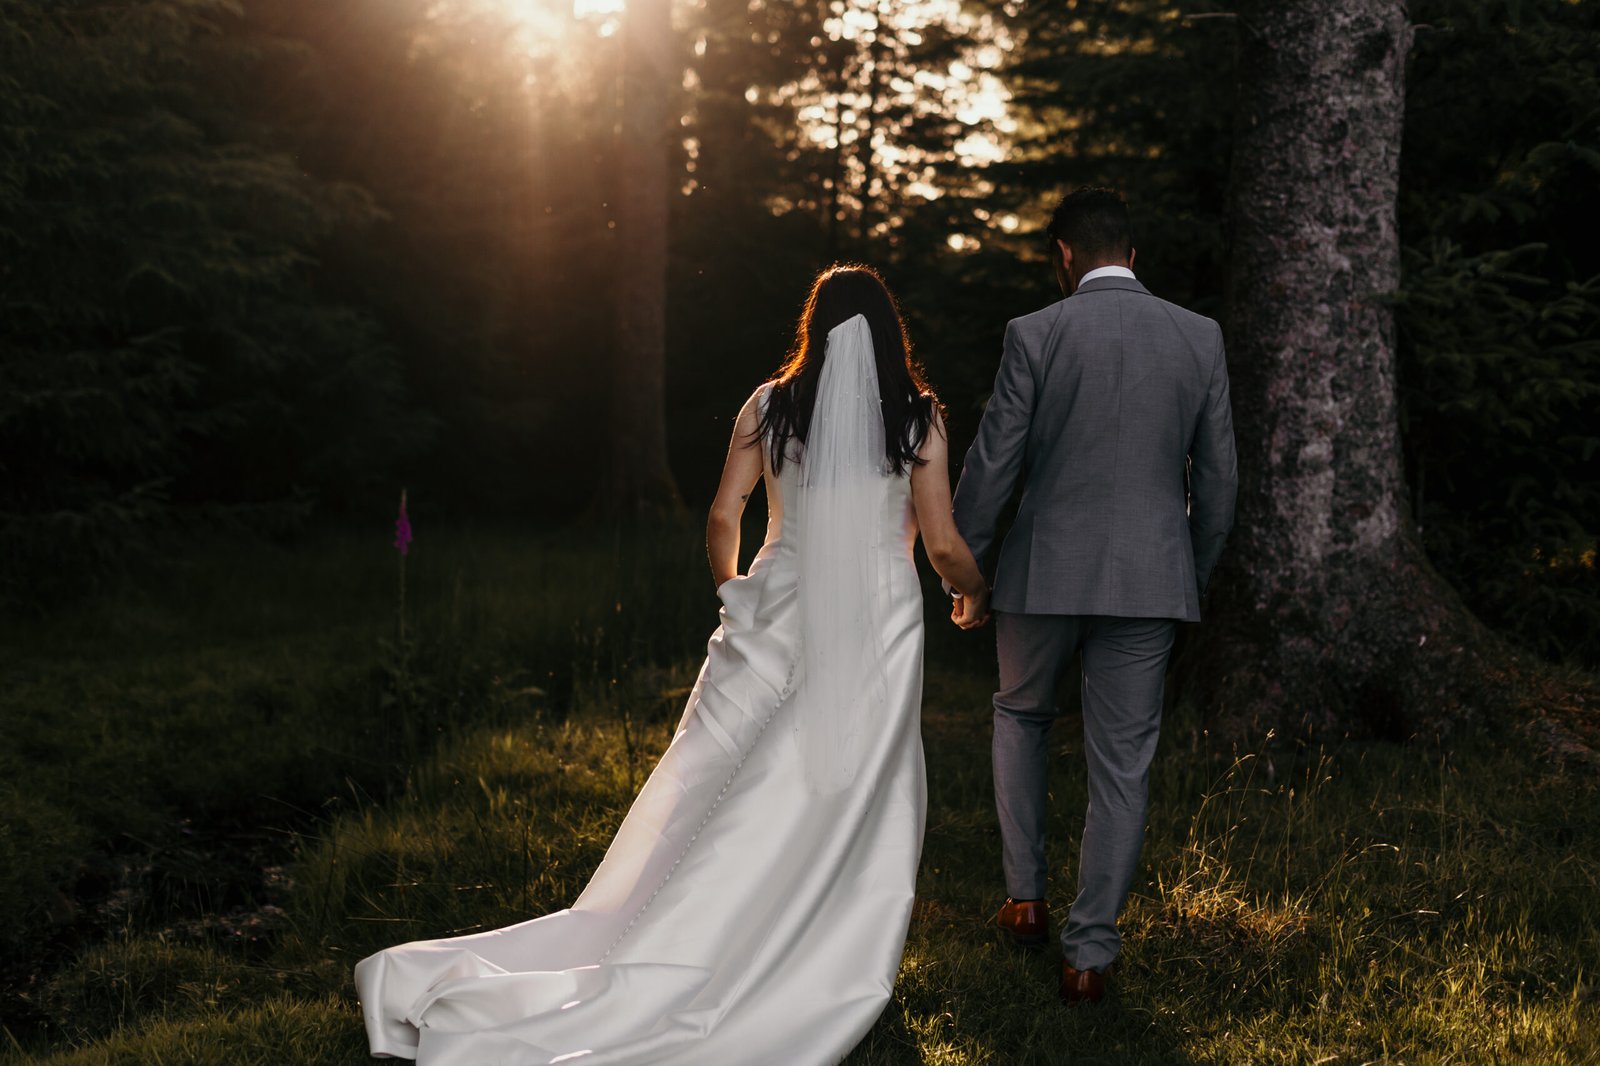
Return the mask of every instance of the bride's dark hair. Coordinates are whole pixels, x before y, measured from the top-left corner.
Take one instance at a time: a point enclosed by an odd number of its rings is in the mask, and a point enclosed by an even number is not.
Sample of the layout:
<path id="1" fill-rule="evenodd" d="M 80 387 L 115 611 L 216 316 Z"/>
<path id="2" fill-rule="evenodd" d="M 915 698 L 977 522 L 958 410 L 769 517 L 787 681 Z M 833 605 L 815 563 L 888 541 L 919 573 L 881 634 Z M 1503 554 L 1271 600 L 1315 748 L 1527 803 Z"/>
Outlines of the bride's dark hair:
<path id="1" fill-rule="evenodd" d="M 842 264 L 825 269 L 813 282 L 799 321 L 794 344 L 775 376 L 758 428 L 767 441 L 774 471 L 781 471 L 791 438 L 804 445 L 808 434 L 829 331 L 857 315 L 865 315 L 872 335 L 884 424 L 887 466 L 898 476 L 922 461 L 917 455 L 940 404 L 923 379 L 920 367 L 911 358 L 910 345 L 897 302 L 876 270 L 860 264 Z"/>

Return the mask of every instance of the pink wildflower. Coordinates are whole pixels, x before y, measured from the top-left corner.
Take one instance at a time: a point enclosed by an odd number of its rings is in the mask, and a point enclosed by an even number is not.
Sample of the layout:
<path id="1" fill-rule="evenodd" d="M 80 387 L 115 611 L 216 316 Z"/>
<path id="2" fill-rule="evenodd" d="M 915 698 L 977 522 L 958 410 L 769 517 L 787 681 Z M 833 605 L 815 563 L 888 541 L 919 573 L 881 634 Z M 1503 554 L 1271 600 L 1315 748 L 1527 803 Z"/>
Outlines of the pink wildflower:
<path id="1" fill-rule="evenodd" d="M 413 539 L 412 527 L 407 513 L 406 502 L 406 494 L 403 489 L 401 497 L 399 512 L 395 525 L 395 538 L 394 545 L 402 556 L 408 555 L 409 546 Z"/>

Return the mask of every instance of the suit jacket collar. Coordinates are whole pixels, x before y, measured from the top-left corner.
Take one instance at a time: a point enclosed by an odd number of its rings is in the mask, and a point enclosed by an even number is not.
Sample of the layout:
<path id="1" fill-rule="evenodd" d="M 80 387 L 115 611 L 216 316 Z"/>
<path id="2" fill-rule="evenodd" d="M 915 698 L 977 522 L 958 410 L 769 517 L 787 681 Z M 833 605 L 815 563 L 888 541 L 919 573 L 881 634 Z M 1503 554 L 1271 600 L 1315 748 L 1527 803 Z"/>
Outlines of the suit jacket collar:
<path id="1" fill-rule="evenodd" d="M 1148 289 L 1136 279 L 1110 275 L 1104 275 L 1092 279 L 1078 286 L 1073 295 L 1098 291 L 1108 289 L 1118 289 L 1151 295 Z"/>

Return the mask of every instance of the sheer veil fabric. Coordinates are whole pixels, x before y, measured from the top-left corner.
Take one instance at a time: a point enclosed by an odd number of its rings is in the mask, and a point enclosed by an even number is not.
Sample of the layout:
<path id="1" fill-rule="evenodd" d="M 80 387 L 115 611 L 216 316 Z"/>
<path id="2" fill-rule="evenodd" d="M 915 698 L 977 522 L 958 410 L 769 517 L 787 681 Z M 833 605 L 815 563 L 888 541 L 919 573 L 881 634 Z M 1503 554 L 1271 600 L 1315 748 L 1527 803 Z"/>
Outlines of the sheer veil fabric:
<path id="1" fill-rule="evenodd" d="M 886 697 L 880 626 L 878 570 L 883 502 L 891 481 L 886 471 L 885 435 L 873 343 L 866 317 L 858 314 L 828 332 L 808 440 L 800 457 L 800 476 L 795 496 L 801 660 L 807 684 L 798 692 L 792 722 L 807 782 L 813 792 L 829 792 L 848 786 L 855 774 L 862 724 Z"/>
<path id="2" fill-rule="evenodd" d="M 875 364 L 867 322 L 859 316 L 830 331 L 807 447 L 777 475 L 767 467 L 768 533 L 748 573 L 720 586 L 721 619 L 671 742 L 626 813 L 599 867 L 571 907 L 498 930 L 392 946 L 357 963 L 354 977 L 372 1054 L 438 1066 L 524 1066 L 552 1063 L 724 1066 L 832 1064 L 844 1058 L 879 1017 L 892 992 L 909 924 L 927 805 L 920 723 L 923 656 L 922 600 L 912 556 L 916 530 L 908 477 L 886 474 Z"/>

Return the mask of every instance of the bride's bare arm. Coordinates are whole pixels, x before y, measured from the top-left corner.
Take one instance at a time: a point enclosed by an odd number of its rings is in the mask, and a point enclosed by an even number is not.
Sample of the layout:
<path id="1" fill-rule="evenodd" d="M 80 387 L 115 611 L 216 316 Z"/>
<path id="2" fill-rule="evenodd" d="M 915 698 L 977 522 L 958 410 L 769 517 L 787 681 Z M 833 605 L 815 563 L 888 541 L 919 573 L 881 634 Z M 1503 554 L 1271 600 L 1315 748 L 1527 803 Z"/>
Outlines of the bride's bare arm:
<path id="1" fill-rule="evenodd" d="M 714 582 L 718 586 L 738 574 L 741 518 L 746 502 L 763 472 L 763 461 L 759 435 L 756 394 L 752 394 L 738 414 L 717 493 L 710 509 L 707 525 L 707 549 Z"/>
<path id="2" fill-rule="evenodd" d="M 948 459 L 948 442 L 943 421 L 937 412 L 918 455 L 925 461 L 914 466 L 911 474 L 912 494 L 921 535 L 929 560 L 938 574 L 964 597 L 987 600 L 988 586 L 971 551 L 957 530 L 952 514 Z"/>

